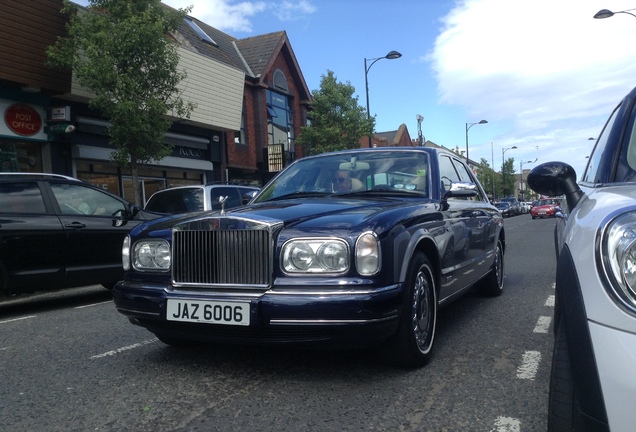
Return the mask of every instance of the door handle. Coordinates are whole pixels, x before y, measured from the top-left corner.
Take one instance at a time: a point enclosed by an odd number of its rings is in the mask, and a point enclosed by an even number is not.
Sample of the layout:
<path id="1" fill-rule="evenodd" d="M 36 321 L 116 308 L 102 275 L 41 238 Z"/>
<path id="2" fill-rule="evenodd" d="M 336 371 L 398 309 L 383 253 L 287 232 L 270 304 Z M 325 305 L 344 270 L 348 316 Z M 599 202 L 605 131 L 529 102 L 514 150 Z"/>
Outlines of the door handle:
<path id="1" fill-rule="evenodd" d="M 70 228 L 78 229 L 87 227 L 86 226 L 86 225 L 80 222 L 71 222 L 73 223 L 69 223 L 65 224 L 65 227 Z"/>

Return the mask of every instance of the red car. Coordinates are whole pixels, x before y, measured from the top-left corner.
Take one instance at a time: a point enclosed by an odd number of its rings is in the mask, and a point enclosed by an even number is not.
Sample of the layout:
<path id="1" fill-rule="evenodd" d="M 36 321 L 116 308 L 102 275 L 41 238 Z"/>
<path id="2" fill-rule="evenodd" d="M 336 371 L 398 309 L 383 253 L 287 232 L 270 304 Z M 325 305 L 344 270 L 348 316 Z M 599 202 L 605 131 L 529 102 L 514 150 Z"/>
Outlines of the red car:
<path id="1" fill-rule="evenodd" d="M 530 212 L 533 219 L 537 218 L 550 217 L 555 217 L 556 212 L 560 210 L 560 201 L 557 199 L 540 199 L 535 206 L 533 206 Z"/>

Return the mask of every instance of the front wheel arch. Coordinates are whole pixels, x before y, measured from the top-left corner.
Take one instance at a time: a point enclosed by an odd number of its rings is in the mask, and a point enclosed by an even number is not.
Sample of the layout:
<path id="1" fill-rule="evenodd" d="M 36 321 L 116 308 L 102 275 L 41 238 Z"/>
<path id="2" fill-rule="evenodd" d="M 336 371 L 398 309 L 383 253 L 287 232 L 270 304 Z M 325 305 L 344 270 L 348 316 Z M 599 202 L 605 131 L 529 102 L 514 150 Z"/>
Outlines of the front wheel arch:
<path id="1" fill-rule="evenodd" d="M 400 318 L 396 332 L 390 339 L 387 347 L 389 355 L 396 365 L 406 367 L 419 367 L 424 365 L 429 361 L 432 354 L 436 330 L 438 302 L 436 278 L 434 268 L 426 254 L 417 250 L 409 261 L 409 269 L 404 285 L 404 298 Z"/>

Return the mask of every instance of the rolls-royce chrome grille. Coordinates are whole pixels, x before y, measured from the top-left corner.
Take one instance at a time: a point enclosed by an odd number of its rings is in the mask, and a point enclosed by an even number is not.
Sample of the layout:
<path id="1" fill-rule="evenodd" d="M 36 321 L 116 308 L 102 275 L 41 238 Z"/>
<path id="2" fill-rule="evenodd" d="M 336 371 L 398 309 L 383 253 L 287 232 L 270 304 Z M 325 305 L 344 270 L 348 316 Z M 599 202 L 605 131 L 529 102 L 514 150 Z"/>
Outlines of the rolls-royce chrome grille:
<path id="1" fill-rule="evenodd" d="M 173 278 L 176 285 L 193 286 L 211 285 L 222 286 L 244 286 L 249 288 L 264 287 L 269 285 L 271 280 L 272 258 L 271 233 L 267 230 L 192 230 L 174 231 L 173 236 Z"/>

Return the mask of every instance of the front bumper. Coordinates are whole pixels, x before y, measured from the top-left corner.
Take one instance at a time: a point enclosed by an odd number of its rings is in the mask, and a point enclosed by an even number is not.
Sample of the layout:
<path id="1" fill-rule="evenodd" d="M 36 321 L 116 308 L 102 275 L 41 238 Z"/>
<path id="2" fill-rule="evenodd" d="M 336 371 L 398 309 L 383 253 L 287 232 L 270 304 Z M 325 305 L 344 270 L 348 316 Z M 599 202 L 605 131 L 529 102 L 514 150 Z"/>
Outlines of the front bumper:
<path id="1" fill-rule="evenodd" d="M 188 290 L 175 290 L 172 286 L 122 281 L 113 288 L 113 297 L 118 311 L 127 316 L 133 323 L 144 327 L 154 333 L 174 338 L 198 341 L 255 344 L 268 344 L 272 343 L 331 346 L 365 346 L 384 340 L 393 334 L 397 327 L 403 303 L 403 286 L 399 284 L 379 288 L 361 287 L 336 291 L 317 286 L 294 289 L 286 286 L 284 290 L 272 289 L 257 295 Z M 238 301 L 250 302 L 250 326 L 242 326 L 170 321 L 166 319 L 167 299 L 174 299 L 202 301 L 209 300 L 233 302 Z"/>

